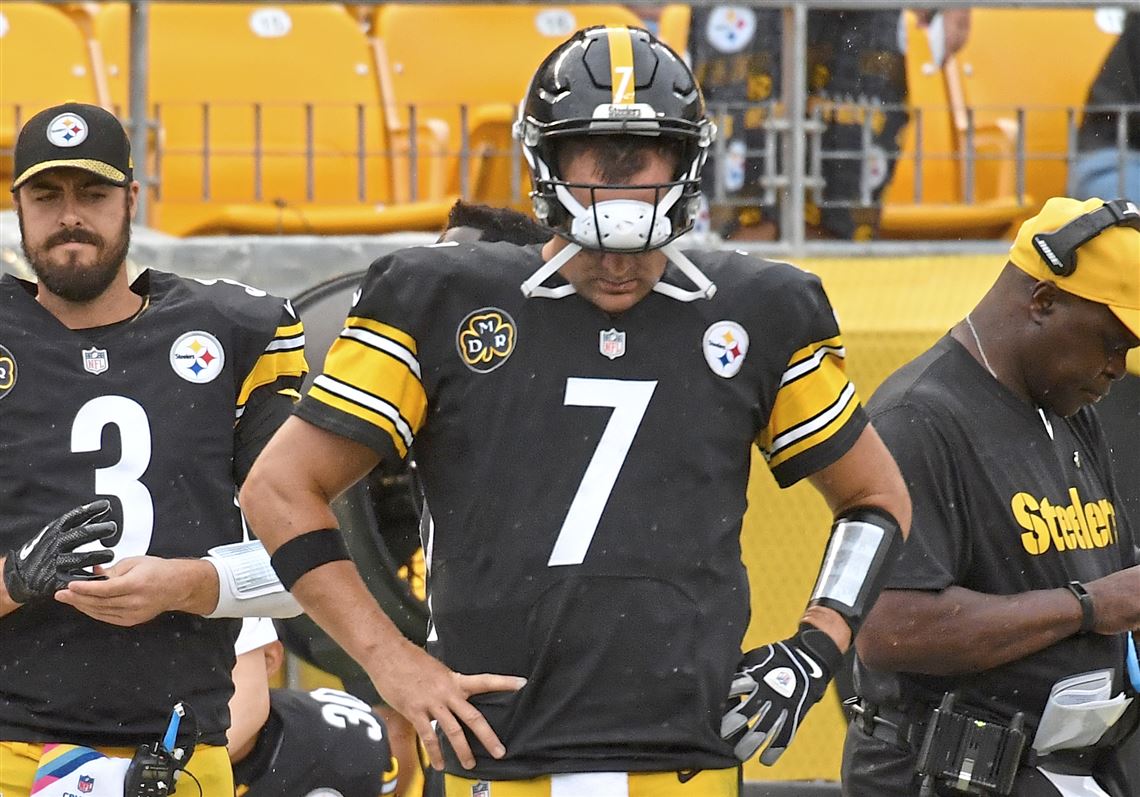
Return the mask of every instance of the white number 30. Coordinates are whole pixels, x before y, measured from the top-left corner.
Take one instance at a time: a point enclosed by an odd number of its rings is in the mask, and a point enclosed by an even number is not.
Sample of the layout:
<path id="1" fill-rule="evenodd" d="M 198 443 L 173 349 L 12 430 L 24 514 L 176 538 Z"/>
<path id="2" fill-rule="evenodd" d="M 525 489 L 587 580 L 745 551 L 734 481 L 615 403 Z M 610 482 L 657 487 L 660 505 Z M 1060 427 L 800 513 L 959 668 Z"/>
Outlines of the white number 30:
<path id="1" fill-rule="evenodd" d="M 366 727 L 369 738 L 374 741 L 381 741 L 384 737 L 383 728 L 379 720 L 372 712 L 367 703 L 345 692 L 328 688 L 319 688 L 309 693 L 310 697 L 322 704 L 321 714 L 323 719 L 331 726 L 343 729 L 350 725 L 362 725 Z"/>

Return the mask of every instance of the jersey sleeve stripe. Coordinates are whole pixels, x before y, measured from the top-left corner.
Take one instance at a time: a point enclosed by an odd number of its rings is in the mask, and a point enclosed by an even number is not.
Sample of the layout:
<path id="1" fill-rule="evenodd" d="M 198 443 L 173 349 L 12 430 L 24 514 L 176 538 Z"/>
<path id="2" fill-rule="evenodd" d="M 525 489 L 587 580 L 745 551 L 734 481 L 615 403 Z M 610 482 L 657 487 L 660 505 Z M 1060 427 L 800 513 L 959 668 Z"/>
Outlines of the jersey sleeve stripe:
<path id="1" fill-rule="evenodd" d="M 305 343 L 305 337 L 303 333 L 299 333 L 293 335 L 275 338 L 266 348 L 266 352 L 288 351 L 303 350 Z"/>
<path id="2" fill-rule="evenodd" d="M 774 439 L 772 443 L 764 452 L 770 468 L 774 468 L 783 462 L 826 440 L 841 429 L 860 405 L 854 386 L 849 381 L 844 389 L 834 402 L 817 414 L 790 428 Z"/>
<path id="3" fill-rule="evenodd" d="M 757 442 L 768 463 L 783 461 L 826 440 L 843 426 L 831 423 L 840 417 L 849 418 L 852 412 L 843 412 L 851 401 L 853 407 L 860 404 L 845 372 L 845 350 L 838 335 L 809 344 L 794 353 L 784 374 L 766 427 Z M 793 445 L 796 451 L 784 451 Z"/>
<path id="4" fill-rule="evenodd" d="M 400 413 L 396 407 L 386 400 L 323 373 L 315 379 L 308 396 L 340 411 L 348 414 L 386 431 L 392 438 L 394 444 L 401 457 L 405 456 L 414 439 L 414 433 L 411 425 Z"/>
<path id="5" fill-rule="evenodd" d="M 390 347 L 378 348 L 356 338 L 341 336 L 333 343 L 325 360 L 324 374 L 342 383 L 347 384 L 384 401 L 390 406 L 398 408 L 403 417 L 408 419 L 413 430 L 417 432 L 426 417 L 427 405 L 426 391 L 418 376 L 418 361 L 411 359 L 417 365 L 414 371 L 408 361 L 389 350 Z M 410 354 L 409 350 L 401 346 L 398 350 Z"/>
<path id="6" fill-rule="evenodd" d="M 805 357 L 793 356 L 791 363 L 782 376 L 780 384 L 781 388 L 814 371 L 822 365 L 825 357 L 831 356 L 844 361 L 846 354 L 845 347 L 838 343 L 838 339 L 834 339 L 834 343 L 830 341 L 824 341 L 809 347 L 810 353 Z M 805 350 L 801 350 L 797 355 L 801 354 Z"/>
<path id="7" fill-rule="evenodd" d="M 418 380 L 422 378 L 419 364 L 414 352 L 397 341 L 363 328 L 346 327 L 340 335 L 341 339 L 353 340 L 371 348 L 389 355 L 405 363 Z"/>
<path id="8" fill-rule="evenodd" d="M 366 329 L 391 340 L 409 350 L 413 355 L 417 354 L 416 341 L 412 336 L 397 328 L 372 319 L 358 316 L 349 316 L 346 321 L 346 328 Z"/>
<path id="9" fill-rule="evenodd" d="M 242 384 L 236 402 L 236 407 L 242 407 L 247 403 L 251 394 L 258 388 L 275 382 L 282 377 L 302 377 L 307 373 L 308 369 L 304 354 L 304 339 L 302 334 L 298 342 L 295 338 L 287 338 L 291 343 L 283 348 L 273 348 L 278 339 L 271 341 L 266 350 L 258 359 Z"/>

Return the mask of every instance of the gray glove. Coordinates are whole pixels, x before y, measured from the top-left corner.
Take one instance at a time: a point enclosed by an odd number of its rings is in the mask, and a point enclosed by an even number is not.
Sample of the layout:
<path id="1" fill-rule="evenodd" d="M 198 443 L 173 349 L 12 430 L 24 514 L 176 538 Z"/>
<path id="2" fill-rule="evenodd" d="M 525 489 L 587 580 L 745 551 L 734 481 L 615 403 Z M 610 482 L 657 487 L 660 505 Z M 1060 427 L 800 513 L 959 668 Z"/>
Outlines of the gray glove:
<path id="1" fill-rule="evenodd" d="M 721 721 L 721 736 L 732 744 L 737 758 L 745 762 L 763 747 L 759 761 L 766 766 L 774 764 L 793 739 L 809 709 L 822 697 L 831 678 L 842 662 L 842 653 L 826 633 L 805 623 L 791 639 L 753 649 L 744 655 L 731 686 L 729 706 Z"/>
<path id="2" fill-rule="evenodd" d="M 98 521 L 110 512 L 110 503 L 106 498 L 72 509 L 46 525 L 37 535 L 22 546 L 7 553 L 3 568 L 4 583 L 11 599 L 20 604 L 51 597 L 73 580 L 88 580 L 100 578 L 83 569 L 110 562 L 115 555 L 108 549 L 78 553 L 75 549 L 94 540 L 107 541 L 117 533 L 117 523 L 109 520 Z"/>

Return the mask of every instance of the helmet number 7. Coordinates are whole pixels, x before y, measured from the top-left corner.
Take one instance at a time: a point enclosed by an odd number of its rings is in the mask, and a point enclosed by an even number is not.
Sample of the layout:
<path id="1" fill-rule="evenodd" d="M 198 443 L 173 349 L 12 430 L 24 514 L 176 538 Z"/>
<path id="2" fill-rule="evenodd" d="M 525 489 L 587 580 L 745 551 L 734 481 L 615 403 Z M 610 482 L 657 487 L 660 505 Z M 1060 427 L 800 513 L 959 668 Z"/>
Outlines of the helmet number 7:
<path id="1" fill-rule="evenodd" d="M 613 411 L 583 476 L 560 530 L 547 566 L 576 565 L 583 562 L 615 483 L 648 407 L 656 386 L 657 381 L 637 381 L 570 377 L 567 381 L 564 404 L 568 406 L 612 407 Z"/>

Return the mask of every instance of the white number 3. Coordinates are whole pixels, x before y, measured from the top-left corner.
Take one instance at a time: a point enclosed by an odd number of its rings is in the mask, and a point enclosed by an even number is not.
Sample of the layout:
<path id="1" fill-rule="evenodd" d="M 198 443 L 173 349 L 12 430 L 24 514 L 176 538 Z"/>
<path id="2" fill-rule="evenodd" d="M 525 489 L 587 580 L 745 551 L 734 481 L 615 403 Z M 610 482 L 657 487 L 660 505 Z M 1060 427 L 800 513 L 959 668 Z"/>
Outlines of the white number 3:
<path id="1" fill-rule="evenodd" d="M 94 494 L 116 496 L 121 503 L 123 518 L 120 540 L 114 547 L 115 558 L 107 567 L 125 558 L 146 554 L 150 546 L 153 529 L 154 510 L 152 497 L 147 487 L 139 480 L 149 467 L 151 453 L 151 435 L 148 418 L 143 407 L 133 400 L 122 396 L 108 395 L 90 400 L 80 408 L 72 425 L 71 450 L 76 453 L 100 451 L 105 427 L 112 426 L 118 430 L 121 457 L 114 465 L 95 469 Z M 95 541 L 76 549 L 82 551 L 101 549 L 102 543 Z"/>

